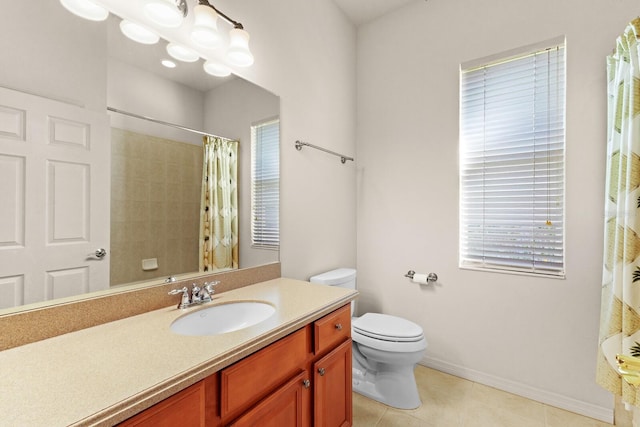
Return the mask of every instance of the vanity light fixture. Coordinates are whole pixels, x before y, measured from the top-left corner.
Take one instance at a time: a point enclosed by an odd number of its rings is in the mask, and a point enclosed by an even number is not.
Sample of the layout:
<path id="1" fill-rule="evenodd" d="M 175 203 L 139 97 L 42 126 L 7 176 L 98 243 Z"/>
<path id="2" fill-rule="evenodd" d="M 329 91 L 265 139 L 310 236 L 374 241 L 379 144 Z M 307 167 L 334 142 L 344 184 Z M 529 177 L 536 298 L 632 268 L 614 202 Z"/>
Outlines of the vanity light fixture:
<path id="1" fill-rule="evenodd" d="M 209 0 L 198 0 L 193 10 L 192 28 L 181 28 L 177 31 L 188 33 L 196 49 L 171 42 L 167 45 L 167 51 L 172 58 L 186 62 L 197 62 L 201 56 L 207 60 L 208 54 L 200 49 L 219 50 L 220 54 L 213 54 L 220 59 L 205 61 L 204 70 L 211 75 L 222 77 L 232 74 L 229 66 L 248 67 L 254 63 L 254 58 L 249 48 L 249 35 L 241 23 L 232 19 L 211 4 Z M 139 19 L 141 23 L 135 22 L 129 19 L 123 19 L 119 25 L 125 35 L 134 41 L 145 44 L 153 44 L 158 42 L 161 36 L 167 39 L 161 26 L 175 28 L 182 26 L 188 13 L 187 0 L 138 0 L 141 6 L 139 12 L 125 12 L 124 15 L 133 15 L 135 20 Z M 120 16 L 118 2 L 109 8 L 109 2 L 102 0 L 67 0 L 60 0 L 61 4 L 72 13 L 89 20 L 105 20 L 110 12 Z M 227 38 L 220 32 L 218 26 L 219 18 L 232 27 Z M 228 46 L 224 46 L 228 37 Z"/>
<path id="2" fill-rule="evenodd" d="M 61 4 L 70 12 L 85 19 L 96 21 L 102 21 L 108 18 L 109 12 L 108 10 L 90 0 L 60 0 Z"/>
<path id="3" fill-rule="evenodd" d="M 159 37 L 157 34 L 143 26 L 134 22 L 126 20 L 122 20 L 120 23 L 120 28 L 123 34 L 132 40 L 142 44 L 154 44 L 159 41 Z"/>
<path id="4" fill-rule="evenodd" d="M 161 62 L 161 64 L 167 68 L 176 68 L 176 63 L 168 59 L 163 59 Z"/>
<path id="5" fill-rule="evenodd" d="M 166 48 L 168 54 L 175 59 L 185 62 L 195 62 L 200 58 L 198 53 L 192 49 L 175 43 L 169 43 Z"/>

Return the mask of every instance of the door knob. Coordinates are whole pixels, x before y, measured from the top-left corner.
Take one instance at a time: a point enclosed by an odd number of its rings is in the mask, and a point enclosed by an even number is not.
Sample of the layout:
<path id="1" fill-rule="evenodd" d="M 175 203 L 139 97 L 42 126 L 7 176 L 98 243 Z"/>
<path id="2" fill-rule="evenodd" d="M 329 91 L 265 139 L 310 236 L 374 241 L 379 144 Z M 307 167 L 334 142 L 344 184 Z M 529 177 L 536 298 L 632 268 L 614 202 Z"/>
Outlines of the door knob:
<path id="1" fill-rule="evenodd" d="M 100 248 L 96 250 L 94 254 L 96 258 L 100 259 L 106 256 L 107 252 L 104 248 Z"/>

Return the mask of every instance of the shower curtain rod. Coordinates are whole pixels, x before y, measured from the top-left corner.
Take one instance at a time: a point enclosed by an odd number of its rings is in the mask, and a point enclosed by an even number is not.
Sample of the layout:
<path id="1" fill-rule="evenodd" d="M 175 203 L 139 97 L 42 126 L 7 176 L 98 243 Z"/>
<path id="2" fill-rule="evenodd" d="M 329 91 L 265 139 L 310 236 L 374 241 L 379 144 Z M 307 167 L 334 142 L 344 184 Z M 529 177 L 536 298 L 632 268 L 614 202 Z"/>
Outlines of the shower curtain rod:
<path id="1" fill-rule="evenodd" d="M 341 163 L 345 164 L 347 160 L 354 161 L 354 157 L 349 157 L 341 154 L 321 147 L 305 142 L 303 142 L 299 140 L 295 141 L 295 146 L 298 151 L 302 150 L 303 145 L 304 146 L 308 146 L 315 149 L 334 155 L 340 157 L 341 161 Z"/>
<path id="2" fill-rule="evenodd" d="M 198 134 L 205 136 L 209 136 L 214 137 L 225 139 L 231 141 L 235 141 L 240 142 L 235 139 L 204 132 L 183 126 L 160 120 L 145 116 L 140 115 L 122 110 L 112 107 L 107 106 L 107 110 L 113 112 L 148 121 L 159 124 L 164 125 L 182 130 Z"/>

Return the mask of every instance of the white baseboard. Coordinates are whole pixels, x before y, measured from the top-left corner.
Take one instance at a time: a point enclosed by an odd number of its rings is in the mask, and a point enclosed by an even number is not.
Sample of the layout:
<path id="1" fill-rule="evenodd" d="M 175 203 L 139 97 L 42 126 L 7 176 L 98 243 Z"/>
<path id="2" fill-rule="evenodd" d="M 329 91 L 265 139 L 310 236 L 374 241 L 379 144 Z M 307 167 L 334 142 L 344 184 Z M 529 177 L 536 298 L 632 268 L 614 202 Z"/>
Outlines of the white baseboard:
<path id="1" fill-rule="evenodd" d="M 614 412 L 612 408 L 598 406 L 551 392 L 539 389 L 509 380 L 449 363 L 441 360 L 426 357 L 419 363 L 430 368 L 475 382 L 495 388 L 552 406 L 612 424 L 614 419 Z"/>

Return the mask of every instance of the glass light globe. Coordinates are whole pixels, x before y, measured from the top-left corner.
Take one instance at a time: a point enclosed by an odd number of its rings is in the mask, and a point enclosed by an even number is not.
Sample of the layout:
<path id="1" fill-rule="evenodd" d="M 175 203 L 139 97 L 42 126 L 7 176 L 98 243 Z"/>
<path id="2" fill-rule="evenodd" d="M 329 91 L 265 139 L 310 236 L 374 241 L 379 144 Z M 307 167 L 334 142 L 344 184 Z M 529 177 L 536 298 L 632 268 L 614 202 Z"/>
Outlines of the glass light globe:
<path id="1" fill-rule="evenodd" d="M 159 40 L 159 36 L 155 33 L 143 26 L 128 20 L 122 20 L 120 23 L 120 28 L 123 34 L 130 39 L 139 43 L 146 44 L 156 44 Z"/>
<path id="2" fill-rule="evenodd" d="M 178 60 L 185 62 L 196 62 L 199 58 L 199 54 L 194 50 L 190 48 L 174 43 L 169 43 L 166 48 L 167 51 L 170 56 Z"/>
<path id="3" fill-rule="evenodd" d="M 223 77 L 230 76 L 231 72 L 230 68 L 223 64 L 218 62 L 212 61 L 206 61 L 203 66 L 204 70 L 209 74 L 218 77 Z"/>
<path id="4" fill-rule="evenodd" d="M 182 23 L 184 18 L 183 14 L 172 0 L 144 0 L 144 13 L 150 20 L 159 25 L 171 28 L 179 27 Z"/>
<path id="5" fill-rule="evenodd" d="M 235 28 L 230 31 L 230 38 L 229 47 L 227 51 L 227 60 L 233 65 L 243 67 L 247 67 L 252 65 L 254 61 L 254 58 L 250 51 L 248 46 L 249 40 L 249 35 L 244 29 Z"/>
<path id="6" fill-rule="evenodd" d="M 218 31 L 217 24 L 218 15 L 215 10 L 208 6 L 199 4 L 193 8 L 194 18 L 194 24 L 191 33 L 191 38 L 194 43 L 201 47 L 211 49 L 219 48 L 222 44 L 222 37 Z"/>
<path id="7" fill-rule="evenodd" d="M 60 0 L 61 4 L 69 11 L 74 14 L 85 19 L 95 21 L 101 21 L 106 20 L 109 14 L 108 10 L 90 0 Z"/>

